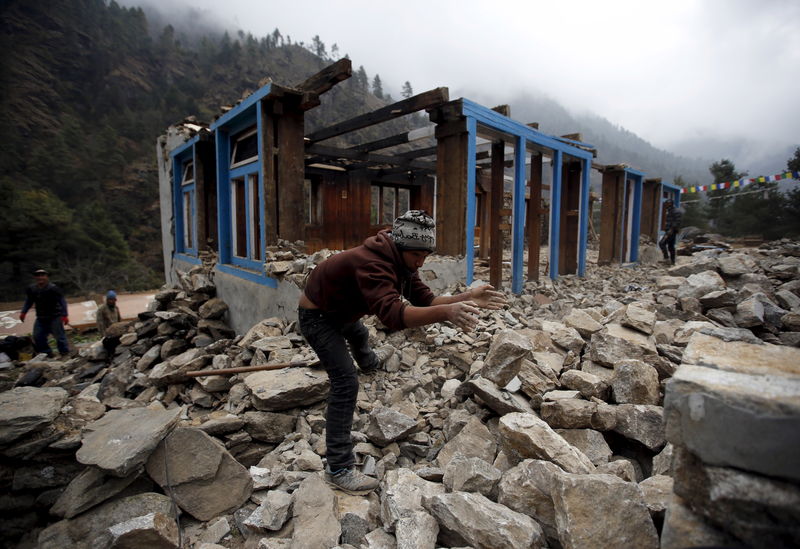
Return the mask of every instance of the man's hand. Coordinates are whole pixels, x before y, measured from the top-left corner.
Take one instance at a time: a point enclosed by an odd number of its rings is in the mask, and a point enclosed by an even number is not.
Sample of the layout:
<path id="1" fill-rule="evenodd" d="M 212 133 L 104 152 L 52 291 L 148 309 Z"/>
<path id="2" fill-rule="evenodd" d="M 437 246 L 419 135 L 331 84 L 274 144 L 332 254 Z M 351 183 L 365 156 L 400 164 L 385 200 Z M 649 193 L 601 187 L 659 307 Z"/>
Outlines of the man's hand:
<path id="1" fill-rule="evenodd" d="M 63 316 L 62 318 L 62 322 L 65 326 L 69 324 L 69 318 L 67 316 Z"/>
<path id="2" fill-rule="evenodd" d="M 475 303 L 471 301 L 463 301 L 447 305 L 447 320 L 454 324 L 465 332 L 472 332 L 478 324 L 478 314 L 481 312 L 475 307 Z"/>
<path id="3" fill-rule="evenodd" d="M 24 321 L 26 317 L 26 312 L 20 312 L 19 314 L 19 318 L 21 322 L 25 322 Z"/>
<path id="4" fill-rule="evenodd" d="M 507 304 L 505 297 L 501 292 L 495 291 L 493 287 L 489 284 L 474 288 L 469 290 L 470 299 L 478 307 L 486 309 L 495 310 L 500 309 Z"/>

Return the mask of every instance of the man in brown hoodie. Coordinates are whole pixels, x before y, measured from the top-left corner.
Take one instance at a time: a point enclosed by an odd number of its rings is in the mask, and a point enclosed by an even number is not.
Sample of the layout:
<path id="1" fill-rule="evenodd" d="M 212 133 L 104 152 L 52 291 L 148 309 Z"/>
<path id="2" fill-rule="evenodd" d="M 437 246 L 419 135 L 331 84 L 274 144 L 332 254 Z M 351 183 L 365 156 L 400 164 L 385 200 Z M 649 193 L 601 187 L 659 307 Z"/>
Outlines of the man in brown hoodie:
<path id="1" fill-rule="evenodd" d="M 389 328 L 397 330 L 447 321 L 468 332 L 474 329 L 478 321 L 479 308 L 500 309 L 506 302 L 502 294 L 485 285 L 454 296 L 435 296 L 420 279 L 417 271 L 435 248 L 435 222 L 422 210 L 410 210 L 395 220 L 391 231 L 382 231 L 366 240 L 362 245 L 332 256 L 318 265 L 312 272 L 299 302 L 298 316 L 300 330 L 321 361 L 328 374 L 331 385 L 326 413 L 327 481 L 349 493 L 362 494 L 377 488 L 378 482 L 355 469 L 351 433 L 352 421 L 359 384 L 356 368 L 347 346 L 361 371 L 375 370 L 382 361 L 368 345 L 368 332 L 359 319 L 373 313 Z"/>

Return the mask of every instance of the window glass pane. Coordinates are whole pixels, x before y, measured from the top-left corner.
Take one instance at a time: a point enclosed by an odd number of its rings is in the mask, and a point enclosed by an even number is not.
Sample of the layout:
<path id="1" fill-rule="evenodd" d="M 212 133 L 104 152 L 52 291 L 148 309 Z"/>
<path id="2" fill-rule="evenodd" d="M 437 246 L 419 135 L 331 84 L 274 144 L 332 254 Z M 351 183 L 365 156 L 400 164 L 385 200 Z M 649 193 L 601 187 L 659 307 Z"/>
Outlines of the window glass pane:
<path id="1" fill-rule="evenodd" d="M 395 216 L 396 198 L 396 189 L 391 187 L 383 187 L 382 190 L 383 197 L 382 202 L 383 206 L 381 224 L 392 224 L 396 215 Z"/>
<path id="2" fill-rule="evenodd" d="M 250 252 L 250 258 L 254 260 L 261 260 L 261 220 L 260 205 L 258 185 L 258 177 L 255 175 L 249 175 L 249 191 L 248 196 L 250 216 L 250 225 L 249 230 L 251 247 Z"/>
<path id="3" fill-rule="evenodd" d="M 231 140 L 233 147 L 231 165 L 234 165 L 256 160 L 258 156 L 258 144 L 257 133 L 253 127 L 234 136 Z"/>
<path id="4" fill-rule="evenodd" d="M 183 170 L 182 184 L 191 183 L 194 179 L 194 174 L 193 161 L 190 160 L 184 163 Z"/>
<path id="5" fill-rule="evenodd" d="M 232 212 L 232 235 L 233 239 L 232 248 L 234 255 L 241 257 L 246 257 L 247 251 L 246 228 L 246 209 L 244 179 L 240 178 L 232 180 L 231 185 L 232 198 L 231 202 Z"/>
<path id="6" fill-rule="evenodd" d="M 400 188 L 398 191 L 398 204 L 397 217 L 403 214 L 410 209 L 410 189 Z"/>
<path id="7" fill-rule="evenodd" d="M 379 222 L 380 194 L 381 187 L 372 184 L 371 189 L 371 196 L 370 219 L 370 223 L 373 225 L 377 225 Z"/>
<path id="8" fill-rule="evenodd" d="M 192 192 L 183 192 L 183 223 L 184 249 L 194 248 L 194 238 L 192 208 Z"/>

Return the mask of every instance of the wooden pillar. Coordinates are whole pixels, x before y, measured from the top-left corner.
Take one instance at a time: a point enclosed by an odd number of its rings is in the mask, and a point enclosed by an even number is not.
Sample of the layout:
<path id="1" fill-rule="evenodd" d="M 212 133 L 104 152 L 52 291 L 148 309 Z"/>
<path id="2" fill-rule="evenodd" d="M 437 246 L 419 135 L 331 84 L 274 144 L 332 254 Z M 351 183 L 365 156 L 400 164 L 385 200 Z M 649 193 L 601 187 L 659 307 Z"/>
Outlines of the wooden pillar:
<path id="1" fill-rule="evenodd" d="M 622 262 L 622 253 L 621 246 L 624 229 L 622 215 L 623 210 L 625 170 L 613 169 L 605 169 L 602 175 L 602 193 L 600 227 L 600 236 L 598 260 L 599 266 L 615 262 Z"/>
<path id="2" fill-rule="evenodd" d="M 504 185 L 504 141 L 496 141 L 492 143 L 491 154 L 490 221 L 489 225 L 490 233 L 490 284 L 499 290 L 502 286 L 503 242 L 501 228 L 501 211 L 503 207 Z"/>
<path id="3" fill-rule="evenodd" d="M 661 186 L 661 178 L 644 179 L 643 188 L 642 206 L 641 217 L 641 233 L 649 236 L 652 241 L 656 243 L 658 236 L 659 206 L 660 206 L 659 197 L 659 193 Z"/>
<path id="4" fill-rule="evenodd" d="M 529 198 L 526 219 L 527 225 L 528 247 L 528 256 L 527 279 L 539 281 L 539 275 L 542 211 L 541 203 L 542 197 L 542 175 L 543 157 L 541 153 L 536 153 L 531 156 L 531 163 L 529 185 Z"/>
<path id="5" fill-rule="evenodd" d="M 305 169 L 304 164 L 305 145 L 304 140 L 304 113 L 300 108 L 297 98 L 289 97 L 277 104 L 282 106 L 283 113 L 275 119 L 276 123 L 273 127 L 273 146 L 276 150 L 279 160 L 274 170 L 277 174 L 277 234 L 281 238 L 292 242 L 305 239 L 304 186 Z"/>
<path id="6" fill-rule="evenodd" d="M 437 124 L 435 135 L 437 139 L 437 175 L 436 206 L 437 254 L 458 256 L 465 254 L 466 247 L 467 165 L 468 134 L 465 117 L 460 119 L 448 121 Z"/>
<path id="7" fill-rule="evenodd" d="M 560 228 L 559 253 L 559 274 L 577 274 L 578 262 L 577 258 L 579 235 L 579 223 L 581 176 L 581 163 L 577 161 L 564 162 L 562 180 Z"/>
<path id="8" fill-rule="evenodd" d="M 491 206 L 491 193 L 484 192 L 485 185 L 482 182 L 485 176 L 482 172 L 477 175 L 479 183 L 476 187 L 480 187 L 481 191 L 479 195 L 479 204 L 480 226 L 481 228 L 479 240 L 479 256 L 481 259 L 488 260 L 490 252 L 490 228 L 491 222 L 490 218 Z"/>

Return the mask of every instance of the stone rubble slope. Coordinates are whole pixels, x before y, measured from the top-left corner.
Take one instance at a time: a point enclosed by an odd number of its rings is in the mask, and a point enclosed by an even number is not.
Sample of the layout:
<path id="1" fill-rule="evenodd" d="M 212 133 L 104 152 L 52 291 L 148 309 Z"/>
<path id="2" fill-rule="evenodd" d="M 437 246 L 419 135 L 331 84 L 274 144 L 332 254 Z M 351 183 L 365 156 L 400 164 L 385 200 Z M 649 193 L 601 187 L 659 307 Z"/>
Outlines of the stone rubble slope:
<path id="1" fill-rule="evenodd" d="M 479 329 L 467 335 L 446 324 L 391 333 L 372 317 L 365 320 L 374 344 L 394 350 L 382 371 L 361 378 L 353 431 L 358 467 L 382 481 L 375 493 L 352 497 L 324 483 L 326 375 L 292 322 L 271 317 L 239 337 L 226 324 L 227 305 L 216 297 L 212 274 L 200 266 L 181 276 L 181 285 L 158 292 L 154 309 L 132 322 L 111 326 L 121 343 L 109 358 L 99 341 L 65 362 L 36 358 L 0 372 L 0 448 L 2 468 L 2 537 L 20 548 L 187 547 L 202 549 L 512 547 L 517 548 L 684 547 L 689 539 L 697 545 L 790 546 L 800 544 L 800 306 L 800 245 L 785 239 L 756 248 L 703 250 L 673 266 L 590 266 L 588 276 L 531 282 L 500 311 L 483 312 Z M 330 251 L 308 256 L 286 249 L 271 252 L 270 273 L 297 282 Z M 188 371 L 282 363 L 304 363 L 281 370 L 190 378 Z"/>

